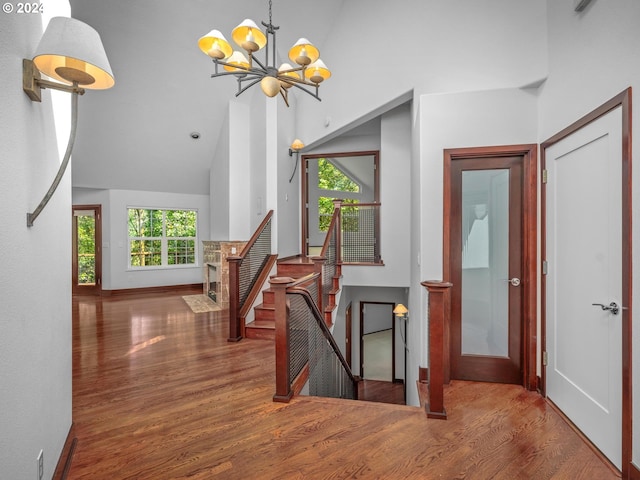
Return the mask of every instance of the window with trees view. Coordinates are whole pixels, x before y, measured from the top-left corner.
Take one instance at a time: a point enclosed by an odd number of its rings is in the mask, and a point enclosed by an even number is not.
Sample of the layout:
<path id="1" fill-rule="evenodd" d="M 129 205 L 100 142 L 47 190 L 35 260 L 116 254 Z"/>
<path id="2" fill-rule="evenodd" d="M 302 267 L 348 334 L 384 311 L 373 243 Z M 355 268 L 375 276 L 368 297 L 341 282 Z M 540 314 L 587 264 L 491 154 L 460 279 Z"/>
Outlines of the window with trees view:
<path id="1" fill-rule="evenodd" d="M 143 267 L 186 265 L 196 265 L 197 223 L 197 212 L 193 210 L 171 210 L 128 208 L 129 265 L 134 268 Z"/>
<path id="2" fill-rule="evenodd" d="M 336 192 L 349 192 L 356 193 L 360 192 L 360 185 L 355 182 L 334 164 L 325 158 L 318 159 L 318 189 Z M 319 231 L 327 231 L 329 227 L 334 210 L 333 200 L 338 197 L 332 196 L 318 196 L 319 223 Z M 358 200 L 352 199 L 343 199 L 344 203 L 358 203 Z"/>

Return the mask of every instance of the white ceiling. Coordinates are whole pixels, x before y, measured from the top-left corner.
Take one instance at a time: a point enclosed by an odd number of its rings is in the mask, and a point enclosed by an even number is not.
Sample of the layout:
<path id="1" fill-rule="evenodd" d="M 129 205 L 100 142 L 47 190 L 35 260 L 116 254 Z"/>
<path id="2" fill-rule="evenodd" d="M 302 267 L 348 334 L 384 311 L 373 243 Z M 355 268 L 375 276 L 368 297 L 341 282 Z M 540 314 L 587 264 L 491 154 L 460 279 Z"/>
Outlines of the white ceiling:
<path id="1" fill-rule="evenodd" d="M 73 185 L 77 187 L 142 190 L 202 194 L 209 194 L 209 168 L 230 99 L 234 97 L 237 87 L 233 78 L 209 78 L 214 69 L 213 63 L 197 47 L 198 38 L 216 27 L 230 39 L 231 30 L 245 18 L 251 18 L 257 23 L 268 20 L 268 0 L 219 1 L 215 0 L 71 0 L 72 15 L 92 26 L 100 33 L 116 79 L 115 87 L 106 91 L 90 91 L 80 99 L 78 132 L 73 158 Z M 273 24 L 280 27 L 277 36 L 278 54 L 285 59 L 288 49 L 300 37 L 306 37 L 322 50 L 334 20 L 341 12 L 345 0 L 325 0 L 319 3 L 308 0 L 273 0 Z M 193 140 L 189 134 L 194 131 L 200 133 L 199 140 Z M 242 95 L 253 95 L 252 90 Z"/>

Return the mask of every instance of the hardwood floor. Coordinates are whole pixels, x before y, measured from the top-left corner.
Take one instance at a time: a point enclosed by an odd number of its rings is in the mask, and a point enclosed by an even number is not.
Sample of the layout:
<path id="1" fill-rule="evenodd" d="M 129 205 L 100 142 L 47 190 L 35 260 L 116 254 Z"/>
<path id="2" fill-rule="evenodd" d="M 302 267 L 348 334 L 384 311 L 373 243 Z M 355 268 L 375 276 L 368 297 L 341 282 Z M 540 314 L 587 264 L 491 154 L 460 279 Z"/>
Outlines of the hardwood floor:
<path id="1" fill-rule="evenodd" d="M 617 478 L 541 397 L 518 386 L 454 382 L 444 392 L 449 420 L 430 420 L 419 407 L 298 396 L 289 404 L 274 403 L 274 344 L 270 341 L 245 339 L 237 343 L 227 342 L 228 326 L 225 312 L 193 314 L 179 294 L 133 297 L 79 297 L 74 299 L 73 362 L 73 414 L 78 441 L 68 479 L 432 479 L 606 479 Z"/>

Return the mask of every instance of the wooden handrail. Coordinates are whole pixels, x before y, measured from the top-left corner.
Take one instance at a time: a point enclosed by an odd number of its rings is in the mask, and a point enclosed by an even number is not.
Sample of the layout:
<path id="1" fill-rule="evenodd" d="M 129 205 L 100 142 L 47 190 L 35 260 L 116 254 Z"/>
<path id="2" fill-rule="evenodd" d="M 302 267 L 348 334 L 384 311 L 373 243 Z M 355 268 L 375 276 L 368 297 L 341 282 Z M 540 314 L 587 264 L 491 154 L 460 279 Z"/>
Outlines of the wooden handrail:
<path id="1" fill-rule="evenodd" d="M 450 316 L 449 293 L 453 283 L 438 281 L 425 281 L 420 284 L 427 289 L 429 295 L 428 304 L 429 334 L 428 332 L 429 355 L 428 401 L 425 407 L 428 418 L 446 419 L 447 415 L 444 405 L 444 398 L 443 389 L 449 366 L 449 320 Z"/>
<path id="2" fill-rule="evenodd" d="M 245 246 L 242 251 L 237 257 L 244 259 L 248 254 L 250 250 L 253 246 L 268 223 L 271 219 L 273 215 L 274 211 L 270 210 L 265 216 L 265 217 Z"/>

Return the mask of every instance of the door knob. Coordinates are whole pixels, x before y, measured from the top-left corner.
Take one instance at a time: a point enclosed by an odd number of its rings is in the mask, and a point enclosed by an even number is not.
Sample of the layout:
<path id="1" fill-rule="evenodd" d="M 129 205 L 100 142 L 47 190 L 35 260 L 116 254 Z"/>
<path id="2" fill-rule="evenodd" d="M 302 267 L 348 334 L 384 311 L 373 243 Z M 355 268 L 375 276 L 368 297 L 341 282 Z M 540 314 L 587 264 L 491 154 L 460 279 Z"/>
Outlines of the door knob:
<path id="1" fill-rule="evenodd" d="M 600 306 L 603 311 L 610 311 L 613 315 L 617 315 L 619 313 L 620 307 L 614 302 L 612 302 L 608 305 L 607 305 L 596 303 L 591 304 L 594 306 Z"/>
<path id="2" fill-rule="evenodd" d="M 521 284 L 521 280 L 519 278 L 515 277 L 507 280 L 512 286 L 517 287 Z"/>

